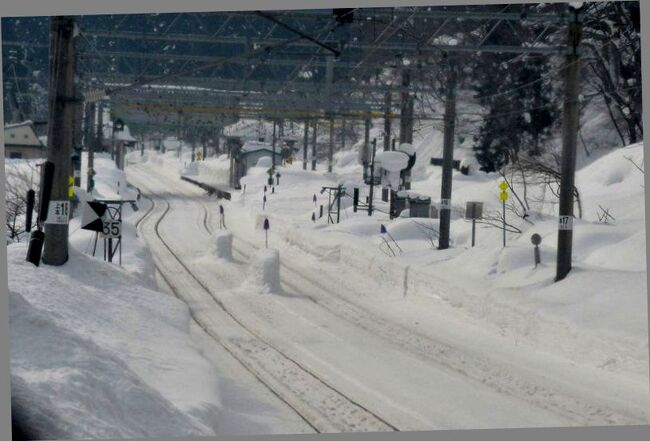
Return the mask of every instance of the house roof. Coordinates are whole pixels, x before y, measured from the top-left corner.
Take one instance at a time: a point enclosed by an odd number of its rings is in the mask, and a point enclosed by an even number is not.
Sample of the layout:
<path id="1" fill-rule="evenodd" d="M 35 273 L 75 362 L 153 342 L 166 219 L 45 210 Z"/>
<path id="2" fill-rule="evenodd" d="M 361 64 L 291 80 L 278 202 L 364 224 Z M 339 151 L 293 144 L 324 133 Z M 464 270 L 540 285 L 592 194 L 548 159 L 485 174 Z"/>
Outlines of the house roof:
<path id="1" fill-rule="evenodd" d="M 122 131 L 115 132 L 115 141 L 133 142 L 137 141 L 131 134 L 129 129 L 127 125 L 125 125 Z M 113 138 L 112 127 L 112 122 L 108 121 L 104 126 L 103 136 L 105 140 L 110 142 Z"/>
<path id="2" fill-rule="evenodd" d="M 23 122 L 19 123 L 5 125 L 4 130 L 4 144 L 18 147 L 30 147 L 45 148 L 44 144 L 37 135 L 32 121 L 28 120 Z"/>

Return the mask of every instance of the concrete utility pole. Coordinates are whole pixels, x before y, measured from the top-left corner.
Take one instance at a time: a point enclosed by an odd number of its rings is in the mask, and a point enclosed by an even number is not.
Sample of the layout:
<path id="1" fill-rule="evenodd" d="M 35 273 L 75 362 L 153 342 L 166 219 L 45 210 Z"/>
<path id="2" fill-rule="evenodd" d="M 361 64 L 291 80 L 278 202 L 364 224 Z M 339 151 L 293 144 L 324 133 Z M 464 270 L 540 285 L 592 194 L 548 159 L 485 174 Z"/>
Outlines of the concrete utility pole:
<path id="1" fill-rule="evenodd" d="M 307 170 L 308 148 L 309 124 L 309 120 L 305 120 L 304 123 L 304 132 L 303 153 L 303 170 Z"/>
<path id="2" fill-rule="evenodd" d="M 331 173 L 333 168 L 333 160 L 334 140 L 334 118 L 330 119 L 329 141 L 328 160 L 328 172 Z"/>
<path id="3" fill-rule="evenodd" d="M 312 155 L 311 170 L 314 171 L 316 170 L 316 164 L 317 158 L 316 160 L 317 146 L 317 129 L 318 121 L 319 120 L 315 119 L 313 124 L 312 143 Z"/>
<path id="4" fill-rule="evenodd" d="M 89 146 L 87 171 L 88 175 L 87 188 L 90 193 L 94 189 L 94 151 L 102 151 L 103 141 L 103 122 L 104 106 L 102 101 L 99 101 L 96 107 L 97 111 L 96 136 L 93 145 Z"/>
<path id="5" fill-rule="evenodd" d="M 581 37 L 582 26 L 579 20 L 578 12 L 574 10 L 574 20 L 569 25 L 568 39 L 573 51 L 567 55 L 564 71 L 565 77 L 565 94 L 563 107 L 562 136 L 561 180 L 560 184 L 557 262 L 556 281 L 563 280 L 572 268 L 572 245 L 576 152 L 577 135 L 579 127 L 579 107 L 578 98 L 580 87 L 580 55 L 578 49 Z"/>
<path id="6" fill-rule="evenodd" d="M 456 113 L 456 72 L 454 66 L 449 66 L 445 106 L 443 148 L 443 165 L 441 189 L 439 232 L 439 249 L 445 249 L 449 248 L 450 225 L 452 182 L 454 136 Z"/>
<path id="7" fill-rule="evenodd" d="M 73 171 L 72 176 L 73 176 L 74 186 L 80 187 L 81 177 L 81 157 L 82 149 L 83 129 L 82 125 L 84 117 L 83 99 L 75 84 L 75 94 L 76 98 L 75 105 L 75 114 L 73 124 L 73 145 L 74 153 L 71 158 Z"/>
<path id="8" fill-rule="evenodd" d="M 274 170 L 276 166 L 276 122 L 274 119 L 273 123 L 272 140 L 272 164 Z"/>
<path id="9" fill-rule="evenodd" d="M 401 94 L 400 133 L 400 144 L 405 143 L 411 144 L 413 141 L 413 119 L 414 101 L 408 90 L 409 89 L 404 89 Z M 402 69 L 402 85 L 406 88 L 410 87 L 411 73 L 410 69 Z M 406 190 L 410 189 L 410 178 L 411 170 L 405 172 L 404 187 Z"/>
<path id="10" fill-rule="evenodd" d="M 390 90 L 385 93 L 385 99 L 384 122 L 384 151 L 390 151 L 391 126 L 391 99 L 392 99 Z"/>
<path id="11" fill-rule="evenodd" d="M 49 100 L 47 160 L 54 164 L 54 177 L 52 187 L 50 205 L 59 202 L 68 203 L 68 184 L 71 166 L 70 162 L 71 148 L 74 141 L 75 93 L 74 77 L 76 57 L 73 38 L 74 30 L 74 18 L 70 16 L 54 16 L 50 20 Z M 43 263 L 50 265 L 62 265 L 68 260 L 68 222 L 58 224 L 46 223 L 43 258 Z"/>
<path id="12" fill-rule="evenodd" d="M 220 144 L 220 137 L 222 130 L 221 126 L 218 130 L 217 128 L 215 139 L 215 155 L 221 153 Z"/>

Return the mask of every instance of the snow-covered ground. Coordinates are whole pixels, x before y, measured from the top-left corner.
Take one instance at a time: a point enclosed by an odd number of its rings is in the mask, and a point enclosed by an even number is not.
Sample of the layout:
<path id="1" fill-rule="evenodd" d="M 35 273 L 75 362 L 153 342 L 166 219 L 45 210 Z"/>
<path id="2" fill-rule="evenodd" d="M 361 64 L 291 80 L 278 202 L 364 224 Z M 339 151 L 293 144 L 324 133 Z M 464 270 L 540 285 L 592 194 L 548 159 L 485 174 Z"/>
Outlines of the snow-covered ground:
<path id="1" fill-rule="evenodd" d="M 129 153 L 126 174 L 116 170 L 106 156 L 96 159 L 97 198 L 135 198 L 135 185 L 143 192 L 138 213 L 125 206 L 123 266 L 101 262 L 101 240 L 93 259 L 93 235 L 79 228 L 79 217 L 71 222 L 71 258 L 64 267 L 34 267 L 24 261 L 25 244 L 8 246 L 11 301 L 12 372 L 15 404 L 51 436 L 86 437 L 181 436 L 209 434 L 326 432 L 633 424 L 650 423 L 650 394 L 648 390 L 648 334 L 643 173 L 635 166 L 643 163 L 643 146 L 638 144 L 583 158 L 576 178 L 584 217 L 575 221 L 573 269 L 565 280 L 554 284 L 558 207 L 549 193 L 536 202 L 527 221 L 508 215 L 521 233 L 509 233 L 503 249 L 501 229 L 478 224 L 476 247 L 471 247 L 471 224 L 461 216 L 467 201 L 484 201 L 484 213 L 499 211 L 499 175 L 476 173 L 466 176 L 454 172 L 450 250 L 436 250 L 437 219 L 411 218 L 388 219 L 388 207 L 375 191 L 376 213 L 353 212 L 351 196 L 343 198 L 339 224 L 328 223 L 326 186 L 344 185 L 349 196 L 359 186 L 362 200 L 368 195 L 358 160 L 358 144 L 336 154 L 333 174 L 321 160 L 316 171 L 303 170 L 301 160 L 280 168 L 280 185 L 267 186 L 267 168 L 253 166 L 230 201 L 219 200 L 179 177 L 184 175 L 226 189 L 230 159 L 225 155 L 191 163 L 190 149 L 161 155 L 152 150 Z M 441 133 L 431 128 L 418 131 L 414 145 L 419 158 L 413 171 L 413 191 L 439 200 L 441 170 L 428 162 L 440 153 Z M 540 233 L 542 264 L 535 268 L 530 235 Z M 261 126 L 243 121 L 231 130 L 258 135 Z M 600 220 L 603 208 L 611 214 L 606 224 Z M 56 395 L 60 405 L 42 397 Z M 325 217 L 319 218 L 320 206 L 325 205 Z"/>
<path id="2" fill-rule="evenodd" d="M 70 260 L 60 268 L 44 265 L 36 267 L 25 261 L 26 243 L 8 245 L 8 264 L 10 303 L 12 397 L 16 415 L 38 436 L 44 438 L 123 438 L 135 437 L 209 435 L 224 433 L 272 433 L 284 430 L 302 432 L 310 429 L 270 393 L 254 390 L 255 378 L 241 374 L 241 366 L 206 336 L 191 318 L 188 305 L 156 288 L 153 262 L 144 242 L 137 237 L 134 223 L 149 209 L 149 201 L 139 201 L 140 210 L 134 213 L 127 203 L 124 210 L 122 266 L 102 261 L 103 247 L 101 238 L 93 256 L 94 233 L 79 229 L 79 215 L 71 221 Z M 101 155 L 96 160 L 96 189 L 94 197 L 108 199 L 135 199 L 136 191 L 128 188 L 124 174 L 115 168 L 108 157 Z M 83 191 L 77 191 L 82 198 L 88 197 Z"/>
<path id="3" fill-rule="evenodd" d="M 643 174 L 630 162 L 643 163 L 642 144 L 614 151 L 580 169 L 577 180 L 585 216 L 575 222 L 574 269 L 566 280 L 553 284 L 557 223 L 556 205 L 550 196 L 533 212 L 532 223 L 512 219 L 524 233 L 508 233 L 506 249 L 502 247 L 501 229 L 478 226 L 477 247 L 470 247 L 471 224 L 457 214 L 467 200 L 484 201 L 486 211 L 500 209 L 498 174 L 455 175 L 451 248 L 442 252 L 433 247 L 431 228 L 437 228 L 437 219 L 388 219 L 386 205 L 377 200 L 378 211 L 370 218 L 364 211 L 353 213 L 351 198 L 344 198 L 340 224 L 329 225 L 326 216 L 318 220 L 319 205 L 327 203 L 327 193 L 321 194 L 321 187 L 343 184 L 349 193 L 359 184 L 365 197 L 355 149 L 336 153 L 334 173 L 329 174 L 321 162 L 316 173 L 302 170 L 301 160 L 280 169 L 280 185 L 265 188 L 267 176 L 265 167 L 252 168 L 230 201 L 218 200 L 179 178 L 182 174 L 225 188 L 230 160 L 224 156 L 190 164 L 187 157 L 132 154 L 128 178 L 167 210 L 160 210 L 158 237 L 149 236 L 151 243 L 164 241 L 204 287 L 186 301 L 203 311 L 214 298 L 245 326 L 254 330 L 272 345 L 401 430 L 559 425 L 624 424 L 649 421 L 648 346 Z M 442 139 L 433 129 L 415 140 L 419 158 L 414 174 L 413 190 L 438 200 L 441 169 L 426 165 Z M 275 293 L 248 275 L 258 249 L 265 248 L 264 219 L 270 220 L 269 247 L 280 251 L 282 289 Z M 218 229 L 220 205 L 224 207 L 226 227 L 234 236 L 235 261 L 217 260 L 209 244 Z M 530 234 L 540 233 L 542 264 L 534 269 Z M 598 205 L 610 210 L 615 220 L 598 221 Z M 391 237 L 385 243 L 379 230 L 384 223 Z M 263 360 L 258 367 L 268 374 L 270 360 Z M 192 225 L 193 234 L 177 234 Z"/>

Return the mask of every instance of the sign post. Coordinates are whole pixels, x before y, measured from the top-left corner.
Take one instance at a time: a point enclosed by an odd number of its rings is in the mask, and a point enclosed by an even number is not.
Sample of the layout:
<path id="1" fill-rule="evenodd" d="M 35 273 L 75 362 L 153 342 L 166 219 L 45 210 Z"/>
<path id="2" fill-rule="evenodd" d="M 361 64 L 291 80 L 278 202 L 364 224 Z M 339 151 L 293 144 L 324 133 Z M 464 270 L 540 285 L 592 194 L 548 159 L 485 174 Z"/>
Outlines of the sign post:
<path id="1" fill-rule="evenodd" d="M 476 223 L 476 219 L 482 219 L 483 202 L 467 202 L 466 207 L 465 219 L 471 219 L 472 223 L 472 231 L 471 246 L 474 247 L 475 245 L 475 233 L 476 229 L 475 227 Z"/>
<path id="2" fill-rule="evenodd" d="M 226 229 L 225 220 L 225 216 L 224 209 L 223 205 L 219 205 L 220 219 L 220 229 Z"/>
<path id="3" fill-rule="evenodd" d="M 263 226 L 265 231 L 265 245 L 267 249 L 268 247 L 268 231 L 270 228 L 270 226 L 268 218 L 265 218 Z"/>
<path id="4" fill-rule="evenodd" d="M 509 186 L 506 181 L 502 181 L 499 185 L 500 190 L 501 188 L 500 197 L 501 202 L 502 200 L 503 216 L 503 247 L 506 248 L 506 201 L 508 200 L 509 196 L 508 190 Z"/>
<path id="5" fill-rule="evenodd" d="M 536 233 L 531 236 L 531 241 L 534 246 L 535 246 L 534 251 L 534 255 L 535 269 L 541 262 L 540 253 L 539 249 L 539 245 L 541 244 L 542 239 L 540 235 Z"/>

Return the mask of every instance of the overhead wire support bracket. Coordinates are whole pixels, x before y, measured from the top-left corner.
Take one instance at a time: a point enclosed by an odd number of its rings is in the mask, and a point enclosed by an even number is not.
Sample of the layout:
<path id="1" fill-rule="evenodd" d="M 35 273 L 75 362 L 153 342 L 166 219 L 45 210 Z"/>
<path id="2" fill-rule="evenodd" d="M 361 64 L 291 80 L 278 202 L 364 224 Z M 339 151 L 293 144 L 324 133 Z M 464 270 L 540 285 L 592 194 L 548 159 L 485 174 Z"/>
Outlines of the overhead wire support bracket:
<path id="1" fill-rule="evenodd" d="M 336 57 L 340 57 L 340 51 L 329 46 L 321 42 L 307 34 L 294 28 L 272 16 L 261 11 L 256 11 L 257 14 L 271 21 L 281 27 L 294 33 L 307 40 L 312 42 L 317 45 L 333 53 Z"/>

